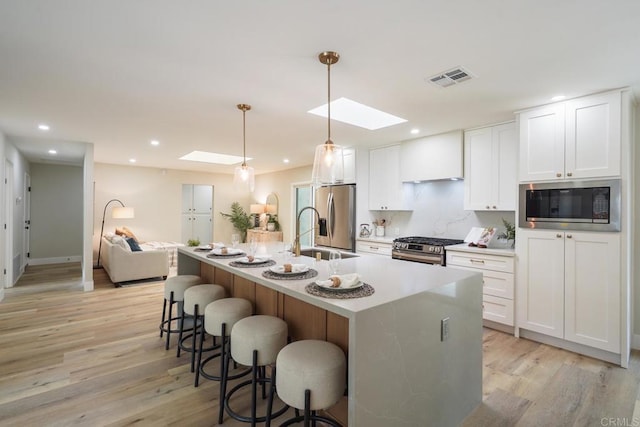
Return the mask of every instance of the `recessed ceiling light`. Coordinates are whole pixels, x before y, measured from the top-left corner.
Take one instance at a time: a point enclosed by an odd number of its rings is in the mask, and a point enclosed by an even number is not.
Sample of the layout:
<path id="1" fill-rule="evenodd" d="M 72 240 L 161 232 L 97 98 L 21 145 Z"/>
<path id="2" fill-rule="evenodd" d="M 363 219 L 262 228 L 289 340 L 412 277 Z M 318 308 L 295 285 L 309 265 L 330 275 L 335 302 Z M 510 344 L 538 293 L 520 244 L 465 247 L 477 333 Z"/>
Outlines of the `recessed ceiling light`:
<path id="1" fill-rule="evenodd" d="M 154 146 L 157 146 L 161 143 L 157 140 L 152 140 L 151 139 L 150 144 Z"/>
<path id="2" fill-rule="evenodd" d="M 201 162 L 228 165 L 241 163 L 243 161 L 243 157 L 238 156 L 215 153 L 200 151 L 194 151 L 181 157 L 180 156 L 180 160 L 185 160 Z M 246 160 L 251 160 L 251 158 L 247 156 Z"/>
<path id="3" fill-rule="evenodd" d="M 48 153 L 51 155 L 56 155 L 57 153 L 58 152 L 54 149 L 50 149 L 49 151 L 48 149 Z"/>
<path id="4" fill-rule="evenodd" d="M 419 129 L 415 128 L 413 129 L 411 129 L 410 133 L 415 135 L 416 134 L 420 133 L 419 132 Z"/>
<path id="5" fill-rule="evenodd" d="M 289 159 L 285 158 L 284 160 L 283 158 L 283 163 L 289 163 Z"/>
<path id="6" fill-rule="evenodd" d="M 371 130 L 375 130 L 401 123 L 408 121 L 390 114 L 345 98 L 340 98 L 331 102 L 331 118 L 338 121 Z M 327 118 L 328 112 L 327 103 L 323 105 L 308 111 L 309 113 Z"/>
<path id="7" fill-rule="evenodd" d="M 551 98 L 551 101 L 559 101 L 564 99 L 567 97 L 564 95 L 556 95 Z"/>
<path id="8" fill-rule="evenodd" d="M 46 124 L 39 124 L 38 126 L 38 130 L 39 129 L 43 131 L 47 131 L 50 130 L 50 127 Z"/>
<path id="9" fill-rule="evenodd" d="M 136 163 L 137 160 L 134 158 L 130 158 L 129 161 L 131 163 Z"/>

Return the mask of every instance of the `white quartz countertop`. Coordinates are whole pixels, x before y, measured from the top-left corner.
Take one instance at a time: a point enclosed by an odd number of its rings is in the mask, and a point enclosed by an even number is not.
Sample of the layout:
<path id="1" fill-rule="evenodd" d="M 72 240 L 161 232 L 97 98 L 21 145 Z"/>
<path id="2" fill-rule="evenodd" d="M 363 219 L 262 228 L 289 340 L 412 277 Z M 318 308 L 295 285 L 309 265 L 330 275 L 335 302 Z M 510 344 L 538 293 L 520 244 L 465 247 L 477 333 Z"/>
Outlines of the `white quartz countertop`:
<path id="1" fill-rule="evenodd" d="M 357 257 L 341 260 L 339 274 L 358 273 L 362 281 L 370 285 L 376 290 L 372 296 L 349 299 L 339 299 L 316 297 L 305 292 L 305 286 L 313 281 L 327 279 L 330 274 L 328 261 L 317 261 L 313 258 L 302 256 L 297 258 L 292 257 L 286 262 L 305 264 L 318 271 L 318 276 L 312 279 L 296 280 L 277 280 L 264 278 L 261 273 L 268 268 L 239 268 L 228 265 L 233 259 L 226 258 L 208 258 L 205 252 L 197 252 L 192 248 L 178 248 L 179 252 L 252 281 L 340 315 L 350 318 L 356 313 L 425 292 L 440 292 L 436 289 L 480 273 L 456 269 L 448 269 L 444 267 L 406 261 L 372 255 L 362 254 Z M 269 254 L 279 265 L 286 263 L 282 252 L 283 243 L 275 242 L 260 243 L 257 255 Z M 239 248 L 247 250 L 248 245 L 242 243 Z"/>
<path id="2" fill-rule="evenodd" d="M 512 248 L 486 248 L 470 247 L 467 242 L 460 244 L 447 246 L 444 248 L 448 251 L 466 252 L 480 254 L 488 254 L 493 255 L 515 257 L 515 250 Z"/>

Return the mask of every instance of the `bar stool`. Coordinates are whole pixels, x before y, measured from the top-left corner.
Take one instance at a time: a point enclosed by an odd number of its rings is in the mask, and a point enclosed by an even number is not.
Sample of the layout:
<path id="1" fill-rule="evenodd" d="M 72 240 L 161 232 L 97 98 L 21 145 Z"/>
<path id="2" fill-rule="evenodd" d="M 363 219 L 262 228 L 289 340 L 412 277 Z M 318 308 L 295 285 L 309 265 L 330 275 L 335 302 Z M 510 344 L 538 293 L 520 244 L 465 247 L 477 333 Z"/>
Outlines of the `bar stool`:
<path id="1" fill-rule="evenodd" d="M 278 354 L 276 364 L 277 373 L 276 386 L 280 399 L 288 405 L 296 409 L 296 416 L 284 422 L 281 427 L 304 421 L 304 426 L 308 427 L 310 421 L 321 421 L 336 427 L 342 427 L 339 423 L 329 418 L 317 415 L 316 410 L 326 409 L 334 405 L 343 395 L 345 391 L 346 359 L 342 350 L 337 346 L 329 342 L 316 340 L 303 340 L 289 344 Z M 297 409 L 304 409 L 304 415 L 297 415 Z"/>
<path id="2" fill-rule="evenodd" d="M 222 377 L 222 373 L 227 369 L 227 380 L 237 379 L 250 373 L 252 369 L 246 369 L 234 375 L 228 375 L 228 368 L 224 364 L 228 360 L 226 356 L 229 351 L 229 341 L 230 333 L 235 323 L 242 319 L 252 315 L 252 305 L 248 300 L 240 298 L 225 298 L 211 303 L 205 308 L 204 324 L 204 328 L 207 333 L 211 335 L 221 337 L 220 344 L 220 352 L 212 355 L 201 361 L 202 351 L 199 351 L 196 366 L 196 371 L 195 386 L 198 387 L 199 375 L 211 380 L 220 381 L 220 396 L 224 396 Z M 206 372 L 206 367 L 208 363 L 218 357 L 220 357 L 220 375 L 216 375 Z M 219 406 L 218 423 L 222 423 L 224 407 L 221 403 Z M 200 348 L 202 348 L 202 343 L 203 335 L 201 335 L 201 341 Z"/>
<path id="3" fill-rule="evenodd" d="M 229 416 L 239 421 L 250 423 L 253 427 L 258 422 L 265 422 L 266 427 L 270 426 L 271 419 L 280 416 L 289 408 L 285 405 L 274 414 L 272 410 L 275 388 L 276 370 L 274 366 L 278 352 L 287 345 L 288 328 L 286 322 L 274 316 L 258 315 L 242 319 L 235 323 L 231 331 L 230 351 L 225 356 L 222 374 L 220 400 L 225 410 Z M 236 385 L 227 394 L 228 369 L 230 356 L 239 364 L 251 366 L 251 379 L 245 381 Z M 248 385 L 251 385 L 251 416 L 240 415 L 230 407 L 230 400 L 237 391 Z M 264 397 L 264 386 L 269 383 L 269 396 L 265 416 L 256 416 L 257 384 L 263 384 L 263 399 Z M 266 376 L 266 366 L 272 366 L 271 379 Z M 221 418 L 218 423 L 223 423 Z"/>
<path id="4" fill-rule="evenodd" d="M 193 320 L 193 329 L 191 334 L 183 337 L 183 329 L 180 327 L 179 338 L 176 357 L 180 357 L 181 349 L 191 353 L 191 362 L 190 371 L 194 372 L 196 349 L 196 338 L 199 333 L 204 335 L 203 320 L 205 309 L 208 304 L 219 299 L 225 298 L 225 290 L 223 286 L 212 284 L 201 284 L 190 287 L 184 291 L 184 295 L 183 310 L 180 325 L 184 324 L 185 315 L 189 315 Z M 192 342 L 191 347 L 186 347 L 186 342 L 190 337 Z M 216 347 L 214 342 L 214 346 L 205 349 L 201 351 L 208 351 L 212 350 Z"/>
<path id="5" fill-rule="evenodd" d="M 179 303 L 183 302 L 184 298 L 184 291 L 190 287 L 202 283 L 202 279 L 196 275 L 180 275 L 167 278 L 165 282 L 164 291 L 164 299 L 161 324 L 159 326 L 161 338 L 166 331 L 166 340 L 165 349 L 168 350 L 170 345 L 170 337 L 171 333 L 179 332 L 181 325 L 178 325 L 178 329 L 171 329 L 171 325 L 172 321 L 178 321 L 181 317 L 181 308 Z M 172 317 L 172 308 L 175 303 L 179 304 L 177 317 Z M 169 305 L 169 318 L 166 317 L 167 302 Z"/>

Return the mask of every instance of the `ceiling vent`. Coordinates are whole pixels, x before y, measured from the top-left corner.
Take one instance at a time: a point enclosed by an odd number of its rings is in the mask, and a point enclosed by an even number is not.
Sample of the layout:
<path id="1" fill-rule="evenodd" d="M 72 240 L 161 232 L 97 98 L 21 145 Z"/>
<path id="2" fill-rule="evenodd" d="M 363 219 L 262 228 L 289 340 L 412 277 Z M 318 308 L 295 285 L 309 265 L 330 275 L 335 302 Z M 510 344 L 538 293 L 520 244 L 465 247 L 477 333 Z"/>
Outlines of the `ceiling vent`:
<path id="1" fill-rule="evenodd" d="M 433 84 L 442 87 L 448 87 L 453 85 L 458 84 L 471 79 L 473 76 L 470 72 L 461 67 L 457 67 L 452 69 L 438 74 L 431 77 L 428 77 L 428 81 Z"/>

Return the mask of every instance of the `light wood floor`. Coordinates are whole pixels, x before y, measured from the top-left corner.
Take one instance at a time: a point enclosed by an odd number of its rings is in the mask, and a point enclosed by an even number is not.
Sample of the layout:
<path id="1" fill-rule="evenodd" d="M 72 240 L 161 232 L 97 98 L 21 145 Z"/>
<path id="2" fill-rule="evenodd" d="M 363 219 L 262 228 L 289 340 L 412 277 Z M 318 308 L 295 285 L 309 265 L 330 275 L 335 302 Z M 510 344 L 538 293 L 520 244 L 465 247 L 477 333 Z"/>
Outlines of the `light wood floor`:
<path id="1" fill-rule="evenodd" d="M 124 288 L 114 288 L 103 270 L 94 270 L 96 290 L 88 293 L 81 291 L 79 265 L 67 265 L 30 267 L 15 287 L 7 290 L 4 301 L 0 302 L 0 425 L 23 426 L 85 426 L 166 425 L 213 426 L 218 406 L 217 382 L 203 380 L 199 388 L 194 388 L 187 357 L 175 358 L 175 345 L 167 352 L 157 330 L 161 314 L 163 282 L 152 282 Z M 640 377 L 640 354 L 634 352 L 630 369 L 626 369 L 544 345 L 486 329 L 484 335 L 483 403 L 465 420 L 464 426 L 623 426 L 640 425 L 640 412 L 636 411 Z M 246 425 L 228 420 L 224 426 Z"/>

